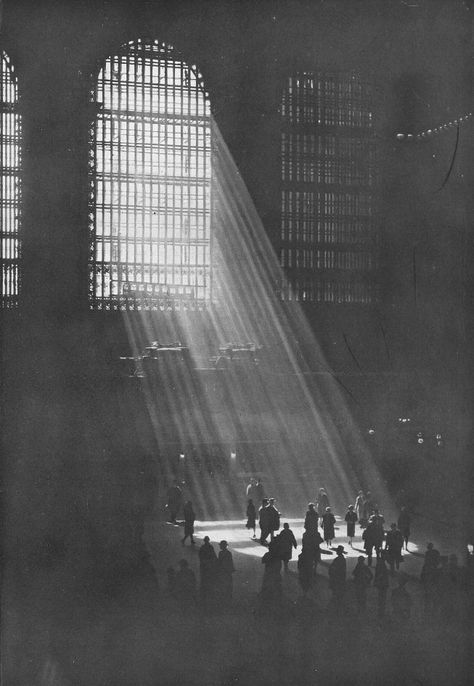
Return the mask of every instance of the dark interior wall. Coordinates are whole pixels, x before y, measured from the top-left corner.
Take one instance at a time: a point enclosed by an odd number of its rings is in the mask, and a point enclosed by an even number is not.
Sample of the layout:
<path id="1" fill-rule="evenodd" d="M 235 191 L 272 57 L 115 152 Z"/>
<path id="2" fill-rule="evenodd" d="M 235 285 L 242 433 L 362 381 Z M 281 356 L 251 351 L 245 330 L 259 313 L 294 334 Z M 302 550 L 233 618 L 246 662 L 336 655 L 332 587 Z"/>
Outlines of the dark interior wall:
<path id="1" fill-rule="evenodd" d="M 167 41 L 200 68 L 209 91 L 214 117 L 246 183 L 270 237 L 279 235 L 279 128 L 278 107 L 286 77 L 300 69 L 360 70 L 374 86 L 380 165 L 380 218 L 382 299 L 378 310 L 399 328 L 396 317 L 417 319 L 424 308 L 429 321 L 434 299 L 459 308 L 459 279 L 454 279 L 450 264 L 458 264 L 457 243 L 451 238 L 466 225 L 467 170 L 461 170 L 459 154 L 449 183 L 440 191 L 454 149 L 453 134 L 426 143 L 409 146 L 395 140 L 396 131 L 423 130 L 469 110 L 470 94 L 470 16 L 463 3 L 418 3 L 416 8 L 399 3 L 299 2 L 88 2 L 6 2 L 2 39 L 19 72 L 24 128 L 24 307 L 53 316 L 52 327 L 70 330 L 73 341 L 86 330 L 89 341 L 96 317 L 87 314 L 87 268 L 88 246 L 87 209 L 87 145 L 89 124 L 94 115 L 88 104 L 91 74 L 99 61 L 125 41 L 147 35 Z M 309 308 L 307 314 L 318 331 L 333 331 L 332 338 L 348 326 L 359 339 L 356 322 L 364 320 L 363 332 L 374 312 L 322 306 Z M 462 130 L 460 152 L 469 160 L 470 123 Z M 418 267 L 417 301 L 414 313 L 413 259 Z M 370 349 L 371 337 L 365 336 L 364 346 Z M 335 345 L 328 345 L 326 353 L 331 357 Z M 404 339 L 393 343 L 404 347 Z M 65 327 L 60 317 L 69 319 Z"/>
<path id="2" fill-rule="evenodd" d="M 416 2 L 416 7 L 397 2 L 186 1 L 157 2 L 6 0 L 1 40 L 18 72 L 24 137 L 23 300 L 19 311 L 1 313 L 3 336 L 2 360 L 4 431 L 5 537 L 10 554 L 15 555 L 21 540 L 20 570 L 32 569 L 58 555 L 97 559 L 94 546 L 104 544 L 103 511 L 125 523 L 129 512 L 117 513 L 117 502 L 101 500 L 114 471 L 107 462 L 96 459 L 111 447 L 133 452 L 136 436 L 117 431 L 116 417 L 121 401 L 102 374 L 108 360 L 129 349 L 124 322 L 118 313 L 88 311 L 88 130 L 94 115 L 89 106 L 90 75 L 98 61 L 128 40 L 147 35 L 170 43 L 201 70 L 208 88 L 215 119 L 252 196 L 270 238 L 279 234 L 279 134 L 278 107 L 285 78 L 297 69 L 360 69 L 374 85 L 380 165 L 381 302 L 375 307 L 307 306 L 304 311 L 332 367 L 343 374 L 358 372 L 344 338 L 350 340 L 364 372 L 394 373 L 396 402 L 385 394 L 384 386 L 366 401 L 382 415 L 403 402 L 409 407 L 432 405 L 459 429 L 459 440 L 465 444 L 468 431 L 470 348 L 466 312 L 472 301 L 472 122 L 461 125 L 457 150 L 456 129 L 421 142 L 398 141 L 395 133 L 426 130 L 471 110 L 471 13 L 462 2 Z M 80 533 L 81 553 L 71 544 L 71 531 Z M 365 392 L 354 376 L 352 390 Z"/>

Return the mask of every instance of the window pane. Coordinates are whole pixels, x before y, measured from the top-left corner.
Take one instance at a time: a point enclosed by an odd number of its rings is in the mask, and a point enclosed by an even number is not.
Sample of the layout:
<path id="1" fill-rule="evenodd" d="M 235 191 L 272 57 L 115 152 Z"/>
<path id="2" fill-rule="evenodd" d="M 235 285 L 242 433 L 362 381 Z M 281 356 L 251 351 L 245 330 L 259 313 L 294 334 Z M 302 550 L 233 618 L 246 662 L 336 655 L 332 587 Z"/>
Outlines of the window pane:
<path id="1" fill-rule="evenodd" d="M 3 308 L 14 307 L 17 303 L 19 288 L 19 253 L 20 193 L 20 155 L 21 123 L 17 109 L 18 105 L 18 89 L 12 66 L 7 55 L 2 52 L 1 61 L 1 90 L 2 104 L 0 136 L 0 164 L 2 177 L 0 195 L 0 257 L 2 274 L 1 285 L 1 304 Z"/>
<path id="2" fill-rule="evenodd" d="M 281 205 L 280 248 L 281 266 L 285 268 L 289 286 L 282 286 L 282 298 L 290 300 L 370 303 L 375 298 L 376 240 L 374 208 L 375 150 L 370 88 L 355 74 L 330 74 L 310 72 L 295 75 L 288 79 L 281 103 Z"/>
<path id="3" fill-rule="evenodd" d="M 210 281 L 202 279 L 202 266 L 210 273 L 211 181 L 211 140 L 210 107 L 199 73 L 178 57 L 171 47 L 157 42 L 139 41 L 124 46 L 120 53 L 107 59 L 100 72 L 93 96 L 99 107 L 93 134 L 95 161 L 92 170 L 94 193 L 92 199 L 91 302 L 93 307 L 152 307 L 167 294 L 175 292 L 174 301 L 193 303 L 210 300 Z M 176 289 L 185 282 L 189 288 Z"/>

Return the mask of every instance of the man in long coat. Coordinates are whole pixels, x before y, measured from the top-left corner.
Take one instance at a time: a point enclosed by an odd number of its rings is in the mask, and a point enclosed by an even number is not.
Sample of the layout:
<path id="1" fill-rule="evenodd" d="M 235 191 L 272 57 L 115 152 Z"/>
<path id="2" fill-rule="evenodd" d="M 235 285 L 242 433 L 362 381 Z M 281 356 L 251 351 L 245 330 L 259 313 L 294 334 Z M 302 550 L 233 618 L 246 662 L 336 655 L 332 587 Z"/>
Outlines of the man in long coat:
<path id="1" fill-rule="evenodd" d="M 260 541 L 264 546 L 267 542 L 266 540 L 270 532 L 269 524 L 268 507 L 268 500 L 264 498 L 258 512 L 259 525 L 261 533 L 260 537 Z"/>
<path id="2" fill-rule="evenodd" d="M 346 587 L 346 561 L 344 557 L 345 551 L 344 546 L 338 545 L 336 551 L 336 557 L 331 564 L 328 571 L 329 575 L 329 584 L 333 595 L 333 599 L 336 611 L 339 615 L 341 611 Z"/>
<path id="3" fill-rule="evenodd" d="M 233 558 L 231 553 L 228 549 L 228 541 L 222 540 L 219 545 L 220 549 L 217 562 L 219 593 L 220 599 L 226 606 L 232 601 L 233 586 L 233 578 L 232 576 L 235 570 L 233 562 Z"/>
<path id="4" fill-rule="evenodd" d="M 275 532 L 280 529 L 280 513 L 275 506 L 275 499 L 270 497 L 268 508 L 267 506 L 268 526 L 271 538 L 273 540 Z"/>
<path id="5" fill-rule="evenodd" d="M 201 597 L 204 602 L 208 602 L 212 597 L 214 593 L 214 589 L 216 578 L 217 556 L 208 536 L 204 536 L 204 541 L 199 550 L 200 572 L 200 591 Z"/>

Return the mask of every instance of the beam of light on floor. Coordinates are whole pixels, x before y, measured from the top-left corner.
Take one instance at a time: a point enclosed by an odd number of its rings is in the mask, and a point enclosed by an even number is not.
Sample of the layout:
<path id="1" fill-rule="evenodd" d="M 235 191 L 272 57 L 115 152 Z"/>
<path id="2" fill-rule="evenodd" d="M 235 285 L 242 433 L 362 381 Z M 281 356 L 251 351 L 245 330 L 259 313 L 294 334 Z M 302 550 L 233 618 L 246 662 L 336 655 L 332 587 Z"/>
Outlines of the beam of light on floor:
<path id="1" fill-rule="evenodd" d="M 226 540 L 232 552 L 260 558 L 267 552 L 268 548 L 260 543 L 258 539 L 260 533 L 257 527 L 257 538 L 253 539 L 241 520 L 223 520 L 201 521 L 197 520 L 195 524 L 195 533 L 194 537 L 196 544 L 194 548 L 188 544 L 184 547 L 184 552 L 195 553 L 201 544 L 204 536 L 209 536 L 212 545 L 216 547 L 220 540 Z M 339 516 L 336 521 L 335 536 L 329 548 L 325 543 L 321 544 L 321 561 L 332 561 L 336 554 L 337 545 L 343 545 L 347 559 L 357 558 L 361 555 L 366 555 L 364 548 L 362 537 L 363 530 L 357 525 L 352 545 L 346 535 L 346 524 Z M 294 534 L 297 541 L 298 549 L 292 551 L 292 558 L 295 562 L 301 549 L 301 542 L 304 529 L 304 520 L 300 518 L 286 518 L 281 521 L 287 522 Z M 402 553 L 406 559 L 411 559 L 410 556 L 415 556 L 417 565 L 419 565 L 420 555 L 420 545 L 410 540 L 409 553 L 403 549 Z"/>
<path id="2" fill-rule="evenodd" d="M 198 517 L 245 516 L 245 486 L 250 474 L 261 475 L 267 495 L 277 497 L 277 506 L 285 516 L 302 516 L 308 502 L 316 500 L 318 488 L 324 487 L 335 510 L 342 515 L 361 487 L 372 492 L 390 518 L 394 510 L 358 423 L 352 418 L 353 398 L 329 367 L 298 302 L 282 303 L 277 293 L 285 280 L 272 246 L 240 174 L 215 123 L 213 127 L 215 223 L 212 254 L 214 266 L 213 299 L 204 312 L 180 311 L 124 313 L 131 346 L 137 356 L 152 340 L 180 342 L 190 348 L 192 357 L 190 365 L 172 359 L 161 364 L 157 377 L 145 375 L 141 382 L 159 459 L 166 465 L 166 480 L 174 476 L 184 483 L 185 495 L 193 501 Z M 258 365 L 250 359 L 224 359 L 222 369 L 205 369 L 210 352 L 229 342 L 260 346 Z"/>

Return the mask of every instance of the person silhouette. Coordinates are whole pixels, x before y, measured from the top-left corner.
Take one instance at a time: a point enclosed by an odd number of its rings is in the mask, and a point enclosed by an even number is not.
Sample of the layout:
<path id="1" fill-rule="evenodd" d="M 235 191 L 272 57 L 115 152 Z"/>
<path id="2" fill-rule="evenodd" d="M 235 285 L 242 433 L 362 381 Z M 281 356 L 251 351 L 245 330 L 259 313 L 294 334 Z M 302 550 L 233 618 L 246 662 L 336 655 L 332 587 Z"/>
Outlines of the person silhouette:
<path id="1" fill-rule="evenodd" d="M 332 598 L 337 615 L 342 612 L 346 586 L 346 561 L 344 557 L 345 551 L 344 546 L 340 545 L 336 547 L 336 557 L 329 567 L 328 571 L 330 588 L 332 592 Z"/>
<path id="2" fill-rule="evenodd" d="M 353 505 L 349 505 L 345 517 L 347 528 L 347 536 L 349 539 L 349 544 L 352 548 L 352 539 L 355 535 L 355 525 L 358 520 L 358 518 Z"/>
<path id="3" fill-rule="evenodd" d="M 185 545 L 186 538 L 190 537 L 191 545 L 194 545 L 194 537 L 193 539 L 194 529 L 195 515 L 191 501 L 188 500 L 185 504 L 183 509 L 184 515 L 184 536 L 182 540 L 182 544 Z"/>
<path id="4" fill-rule="evenodd" d="M 202 545 L 199 549 L 200 573 L 200 595 L 204 603 L 208 603 L 213 597 L 216 574 L 217 556 L 208 536 L 205 536 Z"/>
<path id="5" fill-rule="evenodd" d="M 278 548 L 280 556 L 283 562 L 285 571 L 288 571 L 288 565 L 289 561 L 292 557 L 292 550 L 297 548 L 297 544 L 296 539 L 287 522 L 285 522 L 281 531 L 275 539 L 278 543 Z"/>
<path id="6" fill-rule="evenodd" d="M 354 578 L 355 593 L 358 606 L 359 613 L 364 612 L 366 608 L 367 590 L 373 578 L 373 575 L 370 569 L 366 566 L 364 556 L 359 556 L 357 564 L 352 573 Z"/>

